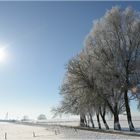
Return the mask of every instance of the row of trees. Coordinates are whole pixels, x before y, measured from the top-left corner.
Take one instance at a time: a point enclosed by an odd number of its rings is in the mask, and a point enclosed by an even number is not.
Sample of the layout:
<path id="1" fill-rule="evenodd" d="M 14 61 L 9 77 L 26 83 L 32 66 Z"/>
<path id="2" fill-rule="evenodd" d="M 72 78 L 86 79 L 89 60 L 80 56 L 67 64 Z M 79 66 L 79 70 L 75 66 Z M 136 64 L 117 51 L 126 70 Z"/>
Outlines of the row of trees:
<path id="1" fill-rule="evenodd" d="M 119 114 L 126 112 L 128 122 L 130 131 L 135 131 L 132 121 L 130 105 L 129 104 L 130 100 L 135 99 L 139 100 L 138 88 L 140 83 L 140 14 L 131 8 L 122 9 L 118 7 L 113 7 L 111 10 L 107 11 L 105 15 L 100 19 L 94 22 L 93 27 L 88 35 L 85 40 L 85 45 L 82 51 L 76 56 L 69 61 L 66 68 L 67 69 L 65 77 L 61 87 L 60 94 L 64 97 L 61 103 L 55 110 L 56 113 L 68 113 L 80 115 L 80 126 L 88 126 L 89 121 L 93 128 L 94 126 L 93 116 L 96 115 L 98 123 L 99 129 L 101 129 L 100 118 L 101 117 L 105 125 L 106 129 L 110 129 L 105 118 L 106 115 L 113 115 L 114 119 L 114 130 L 122 130 L 119 121 Z"/>
<path id="2" fill-rule="evenodd" d="M 37 118 L 37 120 L 47 120 L 46 115 L 42 114 L 40 114 Z M 29 116 L 22 116 L 24 117 L 20 120 L 23 121 L 30 121 L 30 120 Z"/>

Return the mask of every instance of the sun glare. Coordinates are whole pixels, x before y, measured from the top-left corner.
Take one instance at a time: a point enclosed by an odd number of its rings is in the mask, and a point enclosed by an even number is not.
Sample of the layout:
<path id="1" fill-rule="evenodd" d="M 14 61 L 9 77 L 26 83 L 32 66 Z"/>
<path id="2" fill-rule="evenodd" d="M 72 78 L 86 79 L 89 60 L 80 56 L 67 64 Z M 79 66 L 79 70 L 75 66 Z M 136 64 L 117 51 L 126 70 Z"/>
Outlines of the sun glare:
<path id="1" fill-rule="evenodd" d="M 6 55 L 5 48 L 0 48 L 0 62 L 1 62 L 5 61 L 6 57 Z"/>

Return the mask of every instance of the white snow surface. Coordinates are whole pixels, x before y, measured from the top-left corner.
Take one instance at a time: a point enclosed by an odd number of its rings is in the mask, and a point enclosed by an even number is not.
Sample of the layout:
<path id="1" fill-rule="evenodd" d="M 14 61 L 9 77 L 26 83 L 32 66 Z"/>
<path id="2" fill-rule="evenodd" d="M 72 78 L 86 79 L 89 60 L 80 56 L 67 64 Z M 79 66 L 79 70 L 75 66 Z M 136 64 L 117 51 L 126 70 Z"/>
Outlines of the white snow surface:
<path id="1" fill-rule="evenodd" d="M 72 128 L 69 128 L 57 126 L 49 126 L 43 127 L 35 126 L 31 126 L 19 124 L 9 123 L 4 122 L 0 122 L 0 140 L 5 140 L 5 133 L 7 133 L 7 140 L 133 140 L 131 139 L 139 140 L 140 138 L 140 137 L 130 136 L 114 134 L 110 134 L 106 133 L 97 132 L 82 130 L 76 130 Z M 33 136 L 35 133 L 35 137 Z"/>

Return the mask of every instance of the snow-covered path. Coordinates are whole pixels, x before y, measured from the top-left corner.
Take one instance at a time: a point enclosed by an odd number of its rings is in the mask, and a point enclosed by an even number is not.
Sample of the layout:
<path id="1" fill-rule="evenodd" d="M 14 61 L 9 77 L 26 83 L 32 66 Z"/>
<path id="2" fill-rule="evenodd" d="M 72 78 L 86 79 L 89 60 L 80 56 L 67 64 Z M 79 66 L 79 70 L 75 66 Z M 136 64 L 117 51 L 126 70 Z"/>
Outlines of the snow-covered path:
<path id="1" fill-rule="evenodd" d="M 140 137 L 128 136 L 123 135 L 111 134 L 96 132 L 81 130 L 76 130 L 76 131 L 72 128 L 59 127 L 53 126 L 49 126 L 45 128 L 43 127 L 29 126 L 25 125 L 21 125 L 17 124 L 0 122 L 0 140 L 5 140 L 5 133 L 7 133 L 7 140 L 62 140 L 100 140 L 109 140 L 113 139 L 118 140 L 118 139 L 123 140 L 135 139 L 139 140 L 140 138 Z M 35 133 L 35 137 L 33 136 Z"/>

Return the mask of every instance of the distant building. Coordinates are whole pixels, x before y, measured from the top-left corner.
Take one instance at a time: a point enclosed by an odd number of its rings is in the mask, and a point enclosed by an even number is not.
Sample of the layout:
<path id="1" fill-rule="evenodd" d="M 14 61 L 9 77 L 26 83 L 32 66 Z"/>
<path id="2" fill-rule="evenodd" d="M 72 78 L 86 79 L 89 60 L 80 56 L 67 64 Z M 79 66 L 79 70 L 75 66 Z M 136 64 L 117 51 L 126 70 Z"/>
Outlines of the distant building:
<path id="1" fill-rule="evenodd" d="M 23 116 L 23 119 L 20 121 L 29 121 L 29 117 L 27 116 Z"/>

